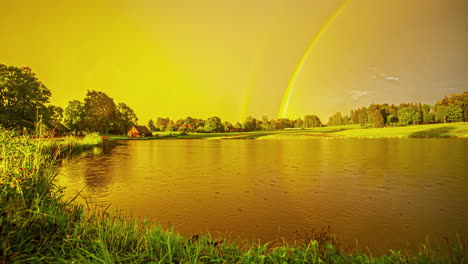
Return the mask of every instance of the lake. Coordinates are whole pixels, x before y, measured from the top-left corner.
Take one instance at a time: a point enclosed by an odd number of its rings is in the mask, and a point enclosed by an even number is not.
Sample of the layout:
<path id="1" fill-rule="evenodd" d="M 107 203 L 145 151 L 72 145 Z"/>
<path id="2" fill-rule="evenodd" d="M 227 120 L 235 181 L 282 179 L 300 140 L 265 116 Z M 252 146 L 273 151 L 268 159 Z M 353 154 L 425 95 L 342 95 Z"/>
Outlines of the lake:
<path id="1" fill-rule="evenodd" d="M 373 252 L 382 252 L 389 248 L 413 248 L 425 241 L 427 234 L 432 241 L 440 241 L 446 237 L 455 243 L 456 233 L 462 234 L 468 232 L 468 186 L 467 161 L 468 139 L 427 139 L 349 139 L 255 140 L 142 140 L 118 141 L 119 145 L 109 149 L 96 149 L 86 155 L 65 160 L 59 174 L 59 184 L 67 187 L 67 197 L 74 196 L 79 190 L 96 205 L 103 208 L 110 203 L 112 209 L 120 209 L 141 219 L 145 217 L 165 225 L 169 223 L 181 234 L 188 236 L 200 233 L 225 234 L 244 240 L 260 239 L 263 243 L 280 237 L 290 240 L 299 235 L 304 236 L 329 225 L 332 231 L 347 246 L 355 247 L 357 239 L 363 251 L 367 245 Z"/>

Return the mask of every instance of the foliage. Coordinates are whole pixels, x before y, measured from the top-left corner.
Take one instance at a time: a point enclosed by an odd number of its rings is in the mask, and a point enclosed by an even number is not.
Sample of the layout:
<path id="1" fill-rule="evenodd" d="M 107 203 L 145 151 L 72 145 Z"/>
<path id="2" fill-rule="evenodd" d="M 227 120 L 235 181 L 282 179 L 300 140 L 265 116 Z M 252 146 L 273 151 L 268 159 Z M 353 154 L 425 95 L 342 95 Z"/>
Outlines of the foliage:
<path id="1" fill-rule="evenodd" d="M 314 115 L 306 115 L 305 117 L 304 115 L 303 127 L 306 128 L 317 127 L 321 127 L 322 125 L 322 124 L 318 116 Z"/>
<path id="2" fill-rule="evenodd" d="M 373 104 L 371 104 L 369 108 L 370 123 L 375 127 L 377 128 L 384 127 L 384 123 L 386 115 L 384 117 L 383 113 L 385 113 L 384 109 L 379 105 Z"/>
<path id="3" fill-rule="evenodd" d="M 161 131 L 166 131 L 167 129 L 168 124 L 169 122 L 169 118 L 162 118 L 158 117 L 156 123 L 156 127 Z"/>
<path id="4" fill-rule="evenodd" d="M 205 132 L 220 132 L 223 130 L 223 126 L 220 118 L 215 116 L 213 117 L 208 118 L 204 126 Z"/>
<path id="5" fill-rule="evenodd" d="M 194 132 L 196 124 L 194 119 L 193 118 L 189 116 L 190 117 L 186 117 L 183 121 L 184 131 L 187 132 Z"/>
<path id="6" fill-rule="evenodd" d="M 127 104 L 123 103 L 118 103 L 117 108 L 117 114 L 116 127 L 117 133 L 121 134 L 125 134 L 129 131 L 131 127 L 138 124 L 138 119 L 134 111 Z"/>
<path id="7" fill-rule="evenodd" d="M 340 112 L 337 112 L 329 118 L 329 120 L 327 124 L 331 126 L 338 126 L 343 125 L 343 118 Z"/>
<path id="8" fill-rule="evenodd" d="M 98 132 L 102 134 L 106 134 L 110 131 L 117 120 L 118 112 L 116 106 L 113 99 L 103 92 L 91 90 L 91 91 L 88 90 L 86 96 L 84 100 L 85 102 L 84 106 L 85 110 L 85 125 L 86 129 L 90 132 Z"/>
<path id="9" fill-rule="evenodd" d="M 230 130 L 234 127 L 233 126 L 231 123 L 227 122 L 223 122 L 223 132 L 227 132 L 232 131 Z"/>
<path id="10" fill-rule="evenodd" d="M 64 112 L 64 119 L 65 125 L 69 127 L 72 131 L 74 131 L 76 136 L 79 132 L 81 133 L 83 131 L 85 124 L 84 125 L 85 116 L 85 110 L 84 103 L 81 102 L 77 100 L 72 100 L 74 101 L 70 101 Z"/>
<path id="11" fill-rule="evenodd" d="M 48 105 L 45 110 L 44 117 L 45 120 L 49 120 L 54 121 L 58 123 L 61 123 L 63 119 L 64 111 L 65 110 L 61 107 L 60 106 Z"/>
<path id="12" fill-rule="evenodd" d="M 407 125 L 411 124 L 415 125 L 419 124 L 422 119 L 422 114 L 420 109 L 414 104 L 401 104 L 398 110 L 398 118 L 399 120 L 401 125 Z"/>
<path id="13" fill-rule="evenodd" d="M 159 130 L 156 126 L 153 120 L 151 120 L 153 119 L 149 120 L 147 125 L 148 125 L 149 130 L 152 132 L 158 131 Z"/>
<path id="14" fill-rule="evenodd" d="M 49 102 L 51 94 L 50 90 L 37 78 L 36 74 L 32 72 L 31 68 L 27 67 L 23 67 L 7 66 L 0 63 L 0 125 L 7 128 L 15 128 L 20 129 L 23 127 L 33 128 L 38 119 L 38 114 L 41 114 L 45 112 L 46 108 L 45 104 Z"/>
<path id="15" fill-rule="evenodd" d="M 259 130 L 257 126 L 257 121 L 254 117 L 250 116 L 248 116 L 242 126 L 245 131 L 252 131 Z"/>

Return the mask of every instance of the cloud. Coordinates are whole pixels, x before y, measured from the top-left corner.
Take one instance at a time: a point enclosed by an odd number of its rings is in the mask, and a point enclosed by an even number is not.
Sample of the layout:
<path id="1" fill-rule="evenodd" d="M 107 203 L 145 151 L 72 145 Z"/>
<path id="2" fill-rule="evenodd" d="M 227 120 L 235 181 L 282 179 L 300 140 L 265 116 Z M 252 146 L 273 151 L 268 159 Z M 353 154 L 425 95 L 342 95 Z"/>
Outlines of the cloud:
<path id="1" fill-rule="evenodd" d="M 383 79 L 389 80 L 396 81 L 400 80 L 399 79 L 399 77 L 388 76 Z"/>
<path id="2" fill-rule="evenodd" d="M 351 97 L 354 100 L 360 99 L 359 98 L 368 94 L 370 92 L 366 91 L 352 90 L 350 91 Z"/>

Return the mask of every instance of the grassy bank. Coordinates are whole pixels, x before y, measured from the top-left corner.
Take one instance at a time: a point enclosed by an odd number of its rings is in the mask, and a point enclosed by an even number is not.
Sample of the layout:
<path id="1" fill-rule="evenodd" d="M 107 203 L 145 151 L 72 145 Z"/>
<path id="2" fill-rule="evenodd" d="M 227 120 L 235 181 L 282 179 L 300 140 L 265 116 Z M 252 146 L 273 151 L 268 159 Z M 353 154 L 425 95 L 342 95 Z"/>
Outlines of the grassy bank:
<path id="1" fill-rule="evenodd" d="M 41 139 L 43 145 L 53 151 L 59 151 L 62 153 L 70 154 L 79 153 L 83 151 L 91 149 L 102 144 L 103 140 L 101 136 L 97 133 L 92 133 L 83 137 L 79 137 L 69 136 L 59 139 L 51 138 L 53 139 Z"/>
<path id="2" fill-rule="evenodd" d="M 190 238 L 182 237 L 169 228 L 165 228 L 156 223 L 145 222 L 141 223 L 115 213 L 92 211 L 63 198 L 63 191 L 55 182 L 59 152 L 48 152 L 48 146 L 43 142 L 2 130 L 0 136 L 0 263 L 182 263 L 467 263 L 468 259 L 466 239 L 462 238 L 445 253 L 431 248 L 428 244 L 421 246 L 420 250 L 412 253 L 389 250 L 387 255 L 377 257 L 359 251 L 347 252 L 334 245 L 333 241 L 321 239 L 316 240 L 306 239 L 294 243 L 278 242 L 263 244 L 241 244 L 226 240 L 215 240 L 208 235 Z"/>
<path id="3" fill-rule="evenodd" d="M 334 138 L 468 138 L 468 122 L 461 122 L 457 123 L 418 125 L 399 127 L 371 128 L 362 128 L 358 125 L 335 126 L 305 129 L 301 130 L 281 130 L 263 131 L 243 132 L 221 133 L 196 133 L 182 134 L 174 132 L 155 132 L 154 136 L 140 139 L 138 138 L 132 139 L 125 135 L 120 136 L 110 135 L 106 136 L 111 140 L 153 140 L 176 139 L 285 139 L 325 138 L 329 139 Z"/>

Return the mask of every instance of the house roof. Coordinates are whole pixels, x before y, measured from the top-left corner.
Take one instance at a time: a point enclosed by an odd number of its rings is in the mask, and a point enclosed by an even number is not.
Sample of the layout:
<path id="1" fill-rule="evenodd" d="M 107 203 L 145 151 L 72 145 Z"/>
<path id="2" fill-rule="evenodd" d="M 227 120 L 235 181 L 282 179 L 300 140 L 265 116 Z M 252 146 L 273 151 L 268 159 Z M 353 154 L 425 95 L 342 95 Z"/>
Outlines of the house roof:
<path id="1" fill-rule="evenodd" d="M 151 134 L 151 131 L 145 126 L 134 126 L 139 133 L 142 134 Z"/>
<path id="2" fill-rule="evenodd" d="M 58 122 L 54 121 L 49 121 L 47 122 L 46 123 L 47 127 L 48 127 L 57 131 L 65 132 L 69 132 L 70 130 L 62 124 Z"/>

